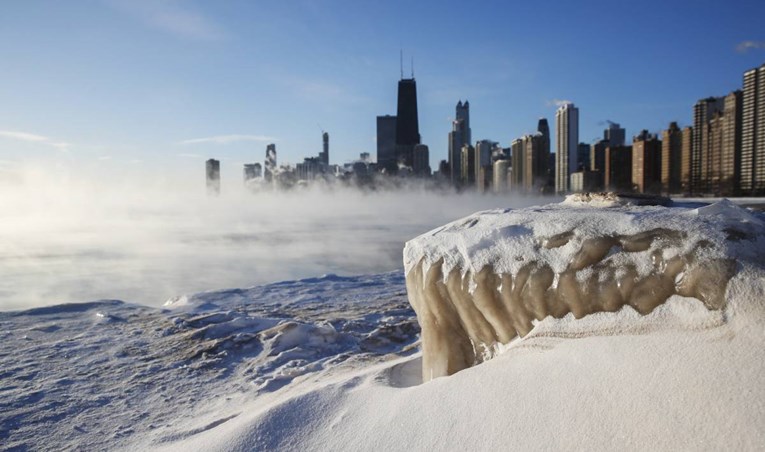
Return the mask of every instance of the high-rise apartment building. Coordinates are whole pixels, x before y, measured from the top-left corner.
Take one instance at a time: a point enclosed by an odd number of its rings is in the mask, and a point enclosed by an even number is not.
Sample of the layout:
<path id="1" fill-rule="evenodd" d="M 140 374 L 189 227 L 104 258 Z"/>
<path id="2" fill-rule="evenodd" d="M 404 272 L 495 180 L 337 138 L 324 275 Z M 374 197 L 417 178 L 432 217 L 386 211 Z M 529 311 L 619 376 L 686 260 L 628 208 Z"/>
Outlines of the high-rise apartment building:
<path id="1" fill-rule="evenodd" d="M 413 160 L 414 146 L 420 143 L 417 102 L 416 83 L 414 77 L 408 79 L 402 78 L 398 83 L 398 97 L 396 123 L 396 158 L 399 163 L 409 167 L 413 167 Z"/>
<path id="2" fill-rule="evenodd" d="M 608 121 L 608 128 L 604 130 L 603 139 L 608 142 L 608 145 L 613 146 L 622 146 L 625 144 L 626 134 L 626 130 L 620 127 L 620 124 L 614 122 Z"/>
<path id="3" fill-rule="evenodd" d="M 577 148 L 578 144 L 579 112 L 572 102 L 560 107 L 556 112 L 556 138 L 555 191 L 560 194 L 565 193 L 569 191 L 569 175 L 578 168 L 578 155 Z"/>
<path id="4" fill-rule="evenodd" d="M 656 135 L 649 134 L 647 130 L 643 130 L 639 135 L 633 137 L 632 152 L 632 184 L 634 189 L 640 193 L 652 193 L 657 194 L 661 192 L 661 166 L 662 144 Z"/>
<path id="5" fill-rule="evenodd" d="M 738 195 L 741 177 L 741 160 L 742 116 L 743 106 L 742 91 L 738 90 L 732 92 L 725 97 L 722 121 L 722 134 L 720 146 L 720 171 L 719 194 L 725 196 Z"/>
<path id="6" fill-rule="evenodd" d="M 377 116 L 377 158 L 378 168 L 383 169 L 388 173 L 395 172 L 397 168 L 396 149 L 396 130 L 397 120 L 396 116 L 387 115 L 383 116 Z"/>
<path id="7" fill-rule="evenodd" d="M 523 191 L 524 157 L 524 142 L 521 138 L 511 141 L 511 165 L 510 188 L 513 192 L 521 192 Z"/>
<path id="8" fill-rule="evenodd" d="M 759 195 L 765 193 L 765 64 L 759 67 L 745 72 L 743 78 L 741 130 L 741 143 L 740 186 L 742 194 Z"/>
<path id="9" fill-rule="evenodd" d="M 694 106 L 694 129 L 692 146 L 691 151 L 691 192 L 695 194 L 708 193 L 710 188 L 711 173 L 713 169 L 712 163 L 710 142 L 711 136 L 709 127 L 711 120 L 717 112 L 721 112 L 723 109 L 724 97 L 710 97 L 698 101 Z"/>
<path id="10" fill-rule="evenodd" d="M 676 194 L 681 192 L 681 170 L 682 148 L 682 132 L 678 126 L 677 122 L 671 122 L 668 128 L 662 132 L 661 174 L 661 184 L 663 193 Z"/>
<path id="11" fill-rule="evenodd" d="M 620 192 L 629 192 L 633 190 L 631 172 L 632 164 L 632 146 L 609 146 L 606 150 L 605 162 L 604 183 L 606 190 Z"/>
<path id="12" fill-rule="evenodd" d="M 691 160 L 693 140 L 693 128 L 689 126 L 682 129 L 681 156 L 681 167 L 680 176 L 681 192 L 688 195 L 691 191 Z"/>
<path id="13" fill-rule="evenodd" d="M 532 135 L 526 135 L 511 142 L 509 187 L 512 191 L 520 193 L 532 193 L 539 194 L 548 192 L 549 180 L 549 169 L 550 153 L 546 146 L 546 139 L 542 133 L 538 132 Z"/>
<path id="14" fill-rule="evenodd" d="M 589 169 L 592 171 L 599 171 L 603 172 L 605 168 L 605 151 L 609 144 L 607 140 L 603 139 L 596 142 L 592 144 L 590 148 Z"/>
<path id="15" fill-rule="evenodd" d="M 220 161 L 213 159 L 208 159 L 206 162 L 206 186 L 208 195 L 215 196 L 220 195 Z"/>

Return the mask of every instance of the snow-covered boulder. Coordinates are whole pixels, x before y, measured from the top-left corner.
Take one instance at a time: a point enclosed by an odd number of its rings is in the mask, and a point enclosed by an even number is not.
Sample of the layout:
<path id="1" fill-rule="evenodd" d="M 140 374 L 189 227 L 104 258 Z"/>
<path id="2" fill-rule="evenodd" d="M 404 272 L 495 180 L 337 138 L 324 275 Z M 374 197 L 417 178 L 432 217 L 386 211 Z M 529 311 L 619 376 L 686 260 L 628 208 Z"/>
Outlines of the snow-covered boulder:
<path id="1" fill-rule="evenodd" d="M 477 213 L 426 233 L 408 242 L 404 250 L 407 292 L 422 329 L 423 381 L 449 375 L 493 357 L 502 345 L 529 333 L 537 322 L 547 317 L 579 319 L 590 314 L 631 309 L 645 315 L 672 298 L 689 297 L 698 300 L 709 310 L 725 310 L 727 303 L 726 292 L 730 279 L 745 268 L 761 269 L 765 260 L 765 225 L 760 217 L 725 200 L 699 208 L 685 207 L 639 206 L 596 198 L 568 198 L 564 203 L 514 210 L 492 210 Z"/>

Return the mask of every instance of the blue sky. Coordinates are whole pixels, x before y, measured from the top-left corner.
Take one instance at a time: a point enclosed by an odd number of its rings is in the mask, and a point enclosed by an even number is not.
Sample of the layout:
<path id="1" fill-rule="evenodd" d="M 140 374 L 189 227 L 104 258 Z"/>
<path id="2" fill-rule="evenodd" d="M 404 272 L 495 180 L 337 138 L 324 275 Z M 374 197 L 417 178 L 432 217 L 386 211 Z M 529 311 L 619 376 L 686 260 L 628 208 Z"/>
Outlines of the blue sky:
<path id="1" fill-rule="evenodd" d="M 630 137 L 643 128 L 658 132 L 673 120 L 688 125 L 694 101 L 740 88 L 743 71 L 765 62 L 765 1 L 656 1 L 634 2 L 559 1 L 292 1 L 102 0 L 70 1 L 8 0 L 0 4 L 0 165 L 51 163 L 117 171 L 129 168 L 196 173 L 205 157 L 221 158 L 224 170 L 237 171 L 242 162 L 263 161 L 267 142 L 276 142 L 280 162 L 295 163 L 321 150 L 321 128 L 330 133 L 330 163 L 344 163 L 366 151 L 375 154 L 375 115 L 395 114 L 400 51 L 403 47 L 408 74 L 410 57 L 414 57 L 422 140 L 430 146 L 432 166 L 446 157 L 447 136 L 457 100 L 470 99 L 473 139 L 492 139 L 507 147 L 512 139 L 534 130 L 539 116 L 553 121 L 556 101 L 571 100 L 580 108 L 580 140 L 590 142 L 601 134 L 606 119 L 622 123 Z"/>

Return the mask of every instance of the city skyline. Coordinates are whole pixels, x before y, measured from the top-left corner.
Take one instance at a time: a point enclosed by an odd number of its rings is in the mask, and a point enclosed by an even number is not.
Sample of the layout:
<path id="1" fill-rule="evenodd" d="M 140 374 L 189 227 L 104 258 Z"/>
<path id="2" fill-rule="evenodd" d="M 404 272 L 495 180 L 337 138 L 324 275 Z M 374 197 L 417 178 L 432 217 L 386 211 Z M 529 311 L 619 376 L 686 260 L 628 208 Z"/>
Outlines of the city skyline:
<path id="1" fill-rule="evenodd" d="M 607 120 L 619 122 L 631 137 L 644 128 L 657 134 L 672 120 L 682 127 L 692 124 L 691 109 L 701 96 L 722 96 L 741 84 L 741 74 L 765 61 L 765 38 L 756 19 L 765 13 L 765 6 L 703 5 L 687 2 L 664 3 L 653 19 L 657 26 L 653 35 L 634 39 L 641 11 L 651 11 L 652 2 L 626 6 L 616 11 L 606 3 L 583 5 L 560 4 L 558 13 L 549 17 L 544 33 L 533 30 L 528 21 L 539 12 L 527 7 L 490 4 L 459 15 L 449 11 L 451 4 L 415 5 L 410 18 L 395 16 L 396 4 L 365 7 L 329 2 L 324 6 L 231 4 L 217 8 L 198 2 L 132 2 L 110 1 L 64 5 L 41 1 L 9 5 L 0 26 L 0 48 L 7 57 L 0 90 L 6 104 L 0 116 L 0 151 L 3 162 L 58 160 L 119 170 L 130 164 L 186 169 L 198 174 L 199 164 L 209 158 L 221 159 L 224 174 L 240 173 L 242 164 L 261 160 L 267 143 L 277 143 L 280 162 L 295 164 L 322 151 L 322 130 L 332 135 L 331 163 L 342 164 L 365 152 L 375 155 L 376 117 L 396 112 L 396 86 L 401 68 L 399 50 L 404 50 L 404 73 L 407 78 L 415 61 L 421 142 L 428 145 L 433 170 L 446 157 L 456 101 L 470 99 L 472 143 L 486 138 L 508 148 L 513 139 L 532 132 L 539 116 L 552 119 L 559 103 L 568 99 L 581 109 L 579 140 L 590 144 L 601 135 Z M 486 25 L 509 24 L 488 37 L 456 32 L 458 26 L 483 20 Z M 692 25 L 714 19 L 717 29 L 710 37 Z M 557 25 L 584 19 L 598 27 L 574 27 L 562 32 Z M 671 32 L 658 26 L 671 20 L 675 20 Z"/>

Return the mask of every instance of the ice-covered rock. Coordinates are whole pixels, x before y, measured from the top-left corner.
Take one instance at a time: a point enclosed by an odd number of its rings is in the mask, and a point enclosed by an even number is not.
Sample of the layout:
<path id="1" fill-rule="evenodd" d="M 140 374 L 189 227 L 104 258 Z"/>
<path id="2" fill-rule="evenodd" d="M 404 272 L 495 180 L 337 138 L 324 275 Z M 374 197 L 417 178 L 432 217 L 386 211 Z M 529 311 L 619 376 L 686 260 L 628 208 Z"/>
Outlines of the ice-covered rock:
<path id="1" fill-rule="evenodd" d="M 732 276 L 747 266 L 763 267 L 765 246 L 765 226 L 760 217 L 725 200 L 696 210 L 686 207 L 639 206 L 596 198 L 569 199 L 561 204 L 515 210 L 494 210 L 477 213 L 426 233 L 408 242 L 403 253 L 408 295 L 422 329 L 423 380 L 449 375 L 492 357 L 501 345 L 530 332 L 536 322 L 549 316 L 561 318 L 570 314 L 577 319 L 598 312 L 615 312 L 627 305 L 644 316 L 675 295 L 698 299 L 709 310 L 725 309 L 727 285 Z"/>

